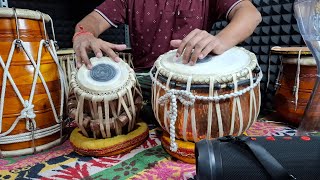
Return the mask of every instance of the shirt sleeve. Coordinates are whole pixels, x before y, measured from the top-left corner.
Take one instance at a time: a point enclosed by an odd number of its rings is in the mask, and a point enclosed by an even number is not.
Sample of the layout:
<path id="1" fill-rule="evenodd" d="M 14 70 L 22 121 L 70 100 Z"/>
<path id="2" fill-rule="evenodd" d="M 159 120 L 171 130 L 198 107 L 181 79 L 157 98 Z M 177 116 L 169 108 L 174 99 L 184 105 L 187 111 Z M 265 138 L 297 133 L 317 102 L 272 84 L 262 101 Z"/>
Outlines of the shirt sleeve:
<path id="1" fill-rule="evenodd" d="M 215 16 L 218 19 L 223 19 L 227 20 L 228 16 L 231 11 L 236 5 L 242 1 L 243 0 L 216 0 L 215 5 L 215 10 L 214 8 Z"/>
<path id="2" fill-rule="evenodd" d="M 109 22 L 112 26 L 117 27 L 117 25 L 125 23 L 127 16 L 127 0 L 105 0 L 104 2 L 97 7 L 96 7 L 95 11 L 101 15 L 105 20 Z"/>

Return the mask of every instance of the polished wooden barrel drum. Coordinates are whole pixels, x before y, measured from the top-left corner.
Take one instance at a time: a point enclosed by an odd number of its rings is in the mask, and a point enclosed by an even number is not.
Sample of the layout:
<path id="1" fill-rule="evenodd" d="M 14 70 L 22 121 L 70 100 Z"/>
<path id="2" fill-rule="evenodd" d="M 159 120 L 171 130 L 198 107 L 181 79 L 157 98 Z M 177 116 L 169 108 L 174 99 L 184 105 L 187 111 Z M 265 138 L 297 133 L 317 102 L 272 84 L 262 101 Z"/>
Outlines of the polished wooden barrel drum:
<path id="1" fill-rule="evenodd" d="M 315 60 L 312 55 L 311 51 L 306 47 L 274 47 L 271 49 L 271 53 L 280 55 L 281 65 L 276 83 L 276 93 L 274 99 L 274 107 L 277 112 L 284 120 L 293 124 L 294 125 L 299 125 L 310 97 L 316 80 L 317 72 L 317 68 Z"/>
<path id="2" fill-rule="evenodd" d="M 63 72 L 59 65 L 53 40 L 48 39 L 45 26 L 46 22 L 51 22 L 51 28 L 53 29 L 52 21 L 49 16 L 40 12 L 22 9 L 0 8 L 0 77 L 1 96 L 0 99 L 0 155 L 7 156 L 21 155 L 38 152 L 51 147 L 59 143 L 62 138 L 62 122 L 64 94 Z"/>
<path id="3" fill-rule="evenodd" d="M 112 59 L 107 57 L 97 58 L 90 58 L 93 67 L 89 71 L 84 65 L 79 69 L 71 74 L 70 88 L 76 97 L 77 103 L 74 109 L 69 110 L 70 114 L 75 120 L 78 126 L 71 134 L 70 141 L 76 152 L 83 155 L 100 156 L 110 156 L 130 150 L 145 141 L 149 134 L 147 125 L 144 123 L 137 123 L 137 117 L 142 105 L 142 97 L 141 92 L 137 85 L 135 74 L 133 70 L 128 64 L 123 61 L 116 63 Z"/>
<path id="4" fill-rule="evenodd" d="M 254 54 L 242 48 L 234 47 L 221 55 L 215 56 L 209 55 L 205 58 L 197 61 L 197 65 L 191 66 L 182 64 L 181 58 L 175 59 L 176 50 L 173 50 L 159 57 L 150 73 L 153 81 L 152 94 L 153 95 L 152 102 L 154 113 L 159 123 L 165 131 L 162 141 L 164 148 L 172 155 L 186 162 L 195 162 L 194 155 L 194 144 L 187 142 L 196 142 L 202 139 L 210 139 L 227 135 L 241 135 L 256 119 L 259 113 L 260 107 L 260 89 L 259 84 L 263 74 L 259 70 L 257 59 Z"/>

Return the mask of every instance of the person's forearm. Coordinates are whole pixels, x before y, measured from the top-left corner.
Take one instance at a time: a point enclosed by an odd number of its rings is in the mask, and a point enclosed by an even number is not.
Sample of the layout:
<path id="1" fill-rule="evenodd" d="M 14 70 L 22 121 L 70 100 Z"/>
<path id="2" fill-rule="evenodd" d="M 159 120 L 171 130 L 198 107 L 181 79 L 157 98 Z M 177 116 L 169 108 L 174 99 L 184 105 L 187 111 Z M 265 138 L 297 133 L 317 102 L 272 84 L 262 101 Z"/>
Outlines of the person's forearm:
<path id="1" fill-rule="evenodd" d="M 78 23 L 77 24 L 75 28 L 75 32 L 79 32 L 81 30 L 80 27 L 84 28 L 82 29 L 89 32 L 90 32 L 96 37 L 97 37 L 103 32 L 107 29 L 111 27 L 111 26 L 101 15 L 94 11 L 93 11 L 84 18 Z"/>
<path id="2" fill-rule="evenodd" d="M 226 47 L 226 49 L 228 49 L 238 44 L 243 41 L 251 35 L 257 26 L 261 21 L 261 15 L 257 10 L 252 4 L 250 1 L 243 1 L 234 7 L 234 8 L 230 13 L 228 18 L 230 19 L 230 23 L 219 33 L 218 32 L 217 37 L 221 38 Z"/>

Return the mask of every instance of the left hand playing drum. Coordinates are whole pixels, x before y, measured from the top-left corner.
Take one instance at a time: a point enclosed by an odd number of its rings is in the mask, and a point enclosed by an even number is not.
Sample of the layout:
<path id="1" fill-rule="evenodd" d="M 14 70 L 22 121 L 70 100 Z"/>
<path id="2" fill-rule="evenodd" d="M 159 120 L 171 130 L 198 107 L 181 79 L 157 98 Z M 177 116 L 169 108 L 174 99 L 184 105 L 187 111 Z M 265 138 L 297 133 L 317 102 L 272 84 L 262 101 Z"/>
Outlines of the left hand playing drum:
<path id="1" fill-rule="evenodd" d="M 178 48 L 176 56 L 178 57 L 182 55 L 183 54 L 182 60 L 183 59 L 184 64 L 194 65 L 198 59 L 202 59 L 208 55 L 209 53 L 220 54 L 221 54 L 228 49 L 220 39 L 219 37 L 211 35 L 211 34 L 204 30 L 194 29 L 196 30 L 191 31 L 184 39 L 180 40 L 173 40 L 170 42 L 172 47 Z"/>

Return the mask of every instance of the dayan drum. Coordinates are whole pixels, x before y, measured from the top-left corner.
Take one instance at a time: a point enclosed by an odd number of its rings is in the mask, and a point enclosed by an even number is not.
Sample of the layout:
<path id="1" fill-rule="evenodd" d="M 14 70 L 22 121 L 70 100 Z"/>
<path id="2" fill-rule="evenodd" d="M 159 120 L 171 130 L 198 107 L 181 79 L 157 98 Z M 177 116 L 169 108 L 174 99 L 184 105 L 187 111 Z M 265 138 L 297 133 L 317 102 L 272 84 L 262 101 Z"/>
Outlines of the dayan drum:
<path id="1" fill-rule="evenodd" d="M 57 51 L 58 59 L 59 57 L 59 62 L 64 72 L 65 77 L 66 77 L 67 84 L 69 84 L 71 80 L 71 73 L 75 71 L 76 67 L 76 56 L 74 51 L 72 48 L 69 48 L 65 49 L 60 49 Z M 131 53 L 123 52 L 116 52 L 120 58 L 121 58 L 132 67 L 133 67 L 132 61 L 132 57 Z M 67 88 L 67 92 L 69 90 L 68 86 Z"/>
<path id="2" fill-rule="evenodd" d="M 278 114 L 287 121 L 295 125 L 299 124 L 303 116 L 306 107 L 309 100 L 316 80 L 317 74 L 317 69 L 316 62 L 312 55 L 311 51 L 306 47 L 274 47 L 271 49 L 271 53 L 280 55 L 281 66 L 278 75 L 276 82 L 276 93 L 274 99 L 274 107 Z"/>
<path id="3" fill-rule="evenodd" d="M 57 51 L 58 59 L 59 57 L 59 62 L 64 72 L 64 74 L 67 79 L 67 83 L 69 84 L 71 79 L 71 74 L 76 68 L 76 56 L 74 51 L 72 48 L 68 48 L 66 49 L 60 49 Z M 130 65 L 130 67 L 133 67 L 132 61 L 132 57 L 131 53 L 123 52 L 116 52 L 119 57 L 124 61 Z"/>
<path id="4" fill-rule="evenodd" d="M 172 155 L 186 162 L 195 162 L 194 155 L 194 143 L 187 143 L 190 142 L 196 142 L 202 139 L 209 139 L 229 135 L 241 135 L 257 118 L 260 108 L 260 96 L 259 83 L 262 77 L 262 73 L 257 69 L 259 69 L 257 60 L 254 54 L 242 48 L 234 47 L 221 55 L 215 56 L 208 55 L 205 59 L 199 60 L 196 65 L 192 66 L 182 64 L 181 58 L 175 59 L 176 50 L 173 50 L 159 57 L 151 71 L 151 77 L 153 81 L 152 93 L 153 97 L 152 101 L 154 113 L 159 123 L 165 131 L 162 141 L 164 148 Z M 176 140 L 177 139 L 183 140 L 187 142 Z"/>
<path id="5" fill-rule="evenodd" d="M 77 71 L 72 73 L 72 77 L 70 87 L 77 98 L 77 104 L 76 109 L 70 111 L 73 115 L 78 126 L 72 133 L 70 139 L 71 143 L 77 152 L 81 154 L 96 156 L 107 156 L 116 154 L 127 151 L 141 144 L 148 136 L 148 129 L 146 123 L 137 123 L 137 116 L 142 104 L 142 96 L 137 83 L 133 69 L 130 68 L 128 64 L 122 61 L 117 63 L 107 57 L 101 58 L 90 58 L 93 68 L 89 71 L 84 65 Z"/>
<path id="6" fill-rule="evenodd" d="M 1 65 L 0 72 L 0 84 L 1 88 L 0 107 L 0 155 L 7 156 L 21 155 L 38 152 L 51 147 L 59 143 L 62 138 L 62 122 L 64 95 L 64 79 L 62 70 L 59 65 L 55 49 L 53 40 L 48 39 L 45 26 L 46 22 L 51 22 L 51 27 L 53 31 L 52 19 L 49 16 L 40 12 L 22 9 L 0 8 L 0 61 Z"/>

